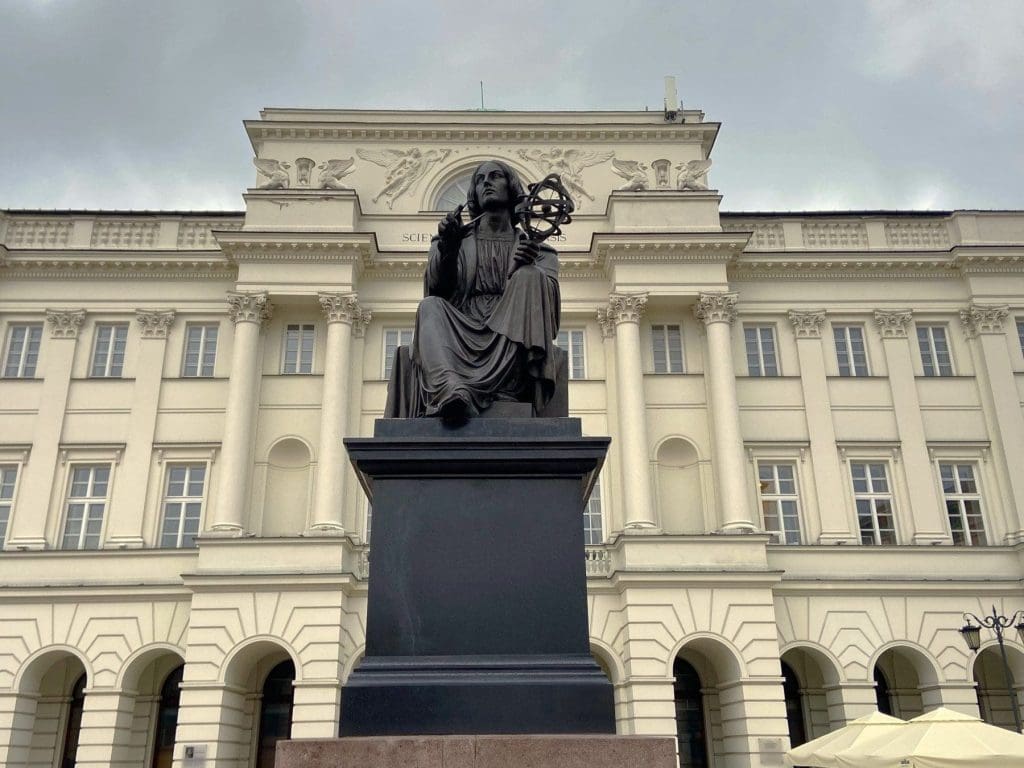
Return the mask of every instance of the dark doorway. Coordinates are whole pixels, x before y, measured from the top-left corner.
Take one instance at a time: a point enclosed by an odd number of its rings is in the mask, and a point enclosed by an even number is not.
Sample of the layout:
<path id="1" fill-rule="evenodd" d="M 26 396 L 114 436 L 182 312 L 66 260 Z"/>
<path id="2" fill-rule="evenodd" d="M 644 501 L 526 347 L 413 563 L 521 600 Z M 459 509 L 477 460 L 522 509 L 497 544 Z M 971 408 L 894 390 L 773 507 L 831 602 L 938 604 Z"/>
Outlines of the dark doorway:
<path id="1" fill-rule="evenodd" d="M 65 730 L 61 762 L 61 768 L 74 768 L 81 732 L 81 726 L 84 707 L 84 691 L 86 684 L 86 675 L 82 674 L 75 683 L 71 696 Z"/>
<path id="2" fill-rule="evenodd" d="M 708 763 L 704 705 L 701 680 L 695 668 L 689 662 L 677 657 L 673 665 L 674 683 L 674 696 L 680 768 L 707 768 Z"/>
<path id="3" fill-rule="evenodd" d="M 293 662 L 289 660 L 279 664 L 272 669 L 264 682 L 261 701 L 256 761 L 255 768 L 274 768 L 277 741 L 290 738 L 294 693 L 295 668 Z"/>
<path id="4" fill-rule="evenodd" d="M 151 764 L 152 768 L 171 768 L 173 760 L 173 754 L 178 716 L 180 704 L 180 685 L 182 681 L 184 666 L 182 665 L 173 670 L 166 679 L 161 689 L 157 711 L 153 758 Z"/>

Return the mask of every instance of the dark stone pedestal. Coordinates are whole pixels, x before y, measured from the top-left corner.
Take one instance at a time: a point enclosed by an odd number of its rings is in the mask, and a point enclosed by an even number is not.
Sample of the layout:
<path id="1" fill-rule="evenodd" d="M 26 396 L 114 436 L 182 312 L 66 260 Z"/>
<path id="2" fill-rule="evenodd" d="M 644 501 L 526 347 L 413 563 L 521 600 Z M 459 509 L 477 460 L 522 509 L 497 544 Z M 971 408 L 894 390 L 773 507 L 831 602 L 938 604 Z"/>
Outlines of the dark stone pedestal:
<path id="1" fill-rule="evenodd" d="M 587 736 L 427 736 L 348 738 L 332 740 L 296 740 L 279 742 L 275 765 L 279 768 L 444 768 L 676 768 L 675 738 L 657 737 L 591 735 Z"/>
<path id="2" fill-rule="evenodd" d="M 344 440 L 348 452 L 373 505 L 366 653 L 343 689 L 340 731 L 343 736 L 435 734 L 551 734 L 614 733 L 613 689 L 589 653 L 582 510 L 605 455 L 609 438 L 583 438 L 578 419 L 475 419 L 459 429 L 448 429 L 435 419 L 378 420 L 374 438 Z"/>

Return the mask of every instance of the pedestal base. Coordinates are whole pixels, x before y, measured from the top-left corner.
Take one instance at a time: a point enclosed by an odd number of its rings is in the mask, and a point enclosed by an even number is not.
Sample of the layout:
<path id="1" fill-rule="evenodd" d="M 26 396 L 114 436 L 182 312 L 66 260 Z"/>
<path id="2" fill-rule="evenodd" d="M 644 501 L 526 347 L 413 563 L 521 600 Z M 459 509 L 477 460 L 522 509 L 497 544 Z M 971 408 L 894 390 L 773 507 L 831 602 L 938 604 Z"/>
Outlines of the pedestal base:
<path id="1" fill-rule="evenodd" d="M 512 736 L 479 735 L 475 736 L 423 736 L 357 737 L 328 740 L 295 740 L 278 742 L 275 766 L 279 768 L 441 768 L 676 768 L 675 739 L 667 737 L 622 736 L 607 735 L 581 736 L 520 735 Z"/>

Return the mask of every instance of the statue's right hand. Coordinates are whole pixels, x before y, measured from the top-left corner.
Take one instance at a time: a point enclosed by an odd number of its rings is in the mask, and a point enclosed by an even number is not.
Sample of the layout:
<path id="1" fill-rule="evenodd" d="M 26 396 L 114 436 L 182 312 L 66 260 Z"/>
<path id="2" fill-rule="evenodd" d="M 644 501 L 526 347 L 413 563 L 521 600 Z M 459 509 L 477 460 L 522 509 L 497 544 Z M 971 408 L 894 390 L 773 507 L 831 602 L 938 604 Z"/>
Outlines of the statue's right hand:
<path id="1" fill-rule="evenodd" d="M 461 241 L 464 228 L 461 219 L 461 215 L 464 205 L 460 205 L 455 210 L 449 213 L 439 222 L 438 229 L 438 234 L 443 245 L 450 246 L 456 245 Z"/>

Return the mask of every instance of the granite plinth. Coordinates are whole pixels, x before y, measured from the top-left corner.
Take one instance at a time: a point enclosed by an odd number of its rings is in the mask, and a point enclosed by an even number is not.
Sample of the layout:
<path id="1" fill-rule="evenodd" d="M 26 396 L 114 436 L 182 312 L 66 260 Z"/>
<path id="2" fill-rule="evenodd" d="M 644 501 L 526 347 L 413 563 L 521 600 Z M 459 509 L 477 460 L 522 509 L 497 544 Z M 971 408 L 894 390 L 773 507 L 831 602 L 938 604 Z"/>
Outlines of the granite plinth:
<path id="1" fill-rule="evenodd" d="M 341 736 L 437 734 L 546 734 L 614 733 L 613 689 L 589 653 L 582 511 L 607 449 L 608 438 L 583 437 L 578 419 L 474 419 L 455 430 L 435 419 L 379 420 L 373 438 L 346 439 L 345 446 L 373 505 L 373 539 L 370 560 L 366 653 L 343 689 Z"/>
<path id="2" fill-rule="evenodd" d="M 668 737 L 597 735 L 524 735 L 510 736 L 478 735 L 474 736 L 442 736 L 366 737 L 325 740 L 295 740 L 278 742 L 276 764 L 278 768 L 444 768 L 676 768 L 675 739 Z"/>

